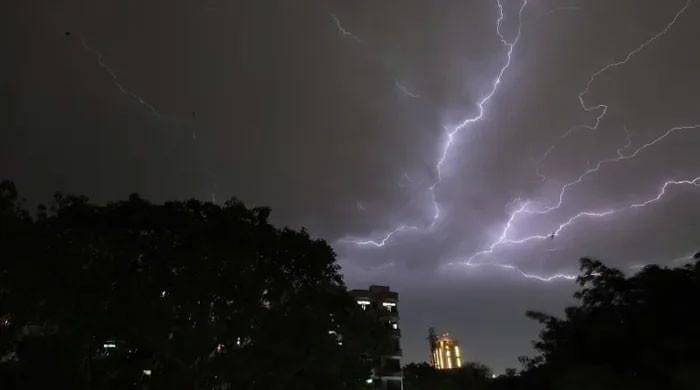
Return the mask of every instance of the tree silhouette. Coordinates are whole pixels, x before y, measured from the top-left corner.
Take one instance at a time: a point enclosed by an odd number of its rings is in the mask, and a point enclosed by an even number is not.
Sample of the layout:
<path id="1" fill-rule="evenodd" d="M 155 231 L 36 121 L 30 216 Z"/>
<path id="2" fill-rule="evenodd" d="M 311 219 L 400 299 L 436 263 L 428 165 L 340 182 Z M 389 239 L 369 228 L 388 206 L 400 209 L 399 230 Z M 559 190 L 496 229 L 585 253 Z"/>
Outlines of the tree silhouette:
<path id="1" fill-rule="evenodd" d="M 362 389 L 369 372 L 371 358 L 389 345 L 388 331 L 377 319 L 359 309 L 345 288 L 332 250 L 325 241 L 311 239 L 305 230 L 277 229 L 268 223 L 269 208 L 248 208 L 234 199 L 222 206 L 193 200 L 154 205 L 134 194 L 124 201 L 95 206 L 83 197 L 57 194 L 50 208 L 41 207 L 33 219 L 22 207 L 13 184 L 5 181 L 0 186 L 0 332 L 0 388 L 33 388 L 43 386 L 83 389 L 149 388 L 154 389 Z"/>
<path id="2" fill-rule="evenodd" d="M 488 388 L 491 371 L 483 365 L 478 363 L 466 363 L 461 367 L 456 369 L 442 370 L 438 370 L 426 363 L 412 363 L 404 366 L 404 390 L 479 390 Z"/>
<path id="3" fill-rule="evenodd" d="M 581 276 L 577 279 L 581 288 L 575 295 L 581 304 L 565 309 L 565 318 L 561 319 L 538 312 L 529 312 L 528 316 L 544 324 L 544 329 L 534 347 L 541 353 L 533 359 L 526 359 L 527 369 L 523 376 L 523 382 L 537 383 L 539 389 L 697 389 L 700 382 L 700 300 L 700 262 L 675 269 L 662 268 L 656 265 L 648 266 L 635 275 L 628 277 L 618 270 L 607 267 L 598 261 L 585 258 L 581 260 Z"/>

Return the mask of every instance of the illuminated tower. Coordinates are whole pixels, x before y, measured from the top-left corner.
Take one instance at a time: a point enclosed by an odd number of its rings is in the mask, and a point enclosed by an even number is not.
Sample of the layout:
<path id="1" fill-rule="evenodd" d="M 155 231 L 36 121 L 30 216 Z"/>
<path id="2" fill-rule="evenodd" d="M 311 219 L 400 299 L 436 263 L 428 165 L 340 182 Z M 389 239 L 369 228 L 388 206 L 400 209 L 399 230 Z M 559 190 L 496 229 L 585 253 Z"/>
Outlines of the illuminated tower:
<path id="1" fill-rule="evenodd" d="M 383 390 L 401 390 L 403 387 L 401 364 L 400 360 L 402 355 L 402 351 L 400 345 L 400 340 L 401 334 L 399 326 L 398 301 L 398 293 L 391 291 L 388 286 L 377 286 L 373 285 L 367 290 L 351 290 L 350 292 L 356 300 L 357 304 L 364 310 L 372 310 L 376 312 L 379 318 L 390 330 L 392 335 L 393 347 L 391 352 L 386 355 L 380 357 L 373 371 L 373 377 L 368 379 L 367 382 L 371 388 Z"/>
<path id="2" fill-rule="evenodd" d="M 433 329 L 431 327 L 429 334 L 429 338 L 431 350 L 431 358 L 433 367 L 439 370 L 460 368 L 462 364 L 462 357 L 458 342 L 445 334 L 439 337 L 436 337 Z"/>

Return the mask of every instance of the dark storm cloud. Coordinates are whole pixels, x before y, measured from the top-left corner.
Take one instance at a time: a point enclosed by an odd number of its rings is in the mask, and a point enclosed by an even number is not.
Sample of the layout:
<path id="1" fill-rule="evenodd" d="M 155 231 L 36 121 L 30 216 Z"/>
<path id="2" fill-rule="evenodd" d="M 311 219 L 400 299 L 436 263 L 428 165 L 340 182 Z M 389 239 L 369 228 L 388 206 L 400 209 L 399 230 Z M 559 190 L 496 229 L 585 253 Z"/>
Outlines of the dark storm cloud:
<path id="1" fill-rule="evenodd" d="M 425 360 L 425 334 L 428 324 L 452 332 L 472 355 L 499 370 L 516 364 L 516 356 L 527 353 L 538 328 L 522 316 L 526 308 L 560 312 L 574 287 L 569 281 L 541 282 L 504 268 L 445 267 L 487 247 L 498 238 L 518 199 L 555 202 L 560 188 L 600 160 L 615 156 L 630 131 L 633 148 L 643 145 L 674 126 L 700 123 L 700 53 L 695 49 L 700 30 L 700 6 L 693 3 L 670 30 L 623 65 L 599 75 L 585 97 L 589 105 L 606 104 L 611 108 L 596 132 L 580 130 L 561 140 L 561 135 L 574 124 L 593 124 L 596 113 L 582 111 L 577 97 L 593 73 L 625 55 L 664 28 L 686 1 L 530 1 L 523 14 L 521 38 L 495 95 L 486 106 L 484 119 L 458 135 L 446 161 L 443 181 L 435 191 L 444 216 L 431 232 L 419 231 L 429 224 L 432 211 L 428 189 L 435 180 L 435 165 L 444 141 L 445 128 L 478 113 L 477 101 L 487 92 L 504 61 L 505 50 L 496 33 L 498 10 L 496 1 L 331 1 L 282 2 L 177 1 L 24 2 L 14 0 L 1 5 L 3 59 L 0 65 L 0 176 L 13 179 L 32 202 L 45 201 L 53 190 L 83 193 L 101 202 L 137 191 L 154 200 L 191 197 L 222 200 L 235 195 L 251 205 L 271 205 L 275 223 L 304 227 L 335 244 L 350 285 L 390 284 L 401 293 L 406 360 Z M 681 259 L 700 245 L 697 235 L 700 212 L 697 187 L 676 185 L 661 202 L 599 218 L 583 218 L 552 240 L 499 248 L 479 261 L 516 265 L 530 274 L 575 273 L 576 259 L 584 255 L 598 256 L 626 269 L 643 263 Z M 617 208 L 654 197 L 665 180 L 700 176 L 700 129 L 675 133 L 629 161 L 608 165 L 570 190 L 561 209 L 550 215 L 522 219 L 514 228 L 512 238 L 548 233 L 576 213 Z M 353 246 L 343 240 L 354 237 L 376 239 L 400 224 L 420 226 L 396 235 L 382 248 Z M 510 40 L 516 35 L 519 0 L 504 0 L 503 36 Z M 552 145 L 556 145 L 540 168 L 546 182 L 537 175 L 538 162 Z M 99 54 L 118 79 L 117 83 L 99 61 Z M 156 108 L 156 116 L 139 99 Z"/>

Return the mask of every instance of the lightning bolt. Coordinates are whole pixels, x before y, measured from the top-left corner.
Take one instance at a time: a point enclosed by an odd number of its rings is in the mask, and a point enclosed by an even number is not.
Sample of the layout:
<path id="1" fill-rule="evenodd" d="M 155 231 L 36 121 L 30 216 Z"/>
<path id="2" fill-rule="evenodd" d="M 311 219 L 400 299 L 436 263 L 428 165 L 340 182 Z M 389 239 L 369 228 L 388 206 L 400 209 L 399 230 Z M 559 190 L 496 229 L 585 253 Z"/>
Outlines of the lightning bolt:
<path id="1" fill-rule="evenodd" d="M 650 265 L 656 264 L 662 261 L 664 261 L 675 265 L 685 263 L 690 263 L 695 260 L 694 256 L 698 251 L 692 251 L 694 252 L 687 253 L 679 257 L 677 257 L 669 261 L 665 259 L 658 260 L 643 264 L 634 264 L 629 266 L 628 268 L 634 270 L 638 270 Z"/>
<path id="2" fill-rule="evenodd" d="M 420 95 L 419 95 L 412 91 L 405 85 L 401 82 L 395 78 L 394 83 L 397 89 L 405 95 L 407 96 L 415 99 L 420 98 Z"/>
<path id="3" fill-rule="evenodd" d="M 561 232 L 581 219 L 590 218 L 600 218 L 612 215 L 626 210 L 645 207 L 661 200 L 666 193 L 669 186 L 676 185 L 693 185 L 698 186 L 700 182 L 700 177 L 683 180 L 670 180 L 665 182 L 656 196 L 639 203 L 632 203 L 622 208 L 599 211 L 582 211 L 560 224 L 551 234 L 537 234 L 518 239 L 508 239 L 509 234 L 518 218 L 523 215 L 541 215 L 559 209 L 562 205 L 567 190 L 576 184 L 581 183 L 585 177 L 598 172 L 605 165 L 635 158 L 645 150 L 657 144 L 677 131 L 692 130 L 700 128 L 700 124 L 695 125 L 672 127 L 659 136 L 637 148 L 629 154 L 624 154 L 625 150 L 631 147 L 631 133 L 625 128 L 627 134 L 626 143 L 621 147 L 617 149 L 617 157 L 599 161 L 594 167 L 587 170 L 575 180 L 565 184 L 562 188 L 557 203 L 553 206 L 534 211 L 530 207 L 531 201 L 524 202 L 511 213 L 499 237 L 485 249 L 476 252 L 469 256 L 463 263 L 469 266 L 481 266 L 493 263 L 474 263 L 474 260 L 480 257 L 493 254 L 497 248 L 507 245 L 516 245 L 523 244 L 533 241 L 541 241 L 558 236 Z M 515 271 L 519 269 L 514 266 Z"/>
<path id="4" fill-rule="evenodd" d="M 102 53 L 88 45 L 84 37 L 81 37 L 81 44 L 84 49 L 95 57 L 98 65 L 101 68 L 109 75 L 113 84 L 117 87 L 120 92 L 144 107 L 154 115 L 157 119 L 161 119 L 161 115 L 156 108 L 140 96 L 130 90 L 123 85 L 113 68 L 108 65 L 104 60 Z"/>
<path id="5" fill-rule="evenodd" d="M 601 122 L 609 110 L 609 106 L 605 104 L 601 104 L 590 106 L 586 104 L 585 98 L 590 92 L 591 87 L 598 77 L 610 70 L 627 64 L 631 59 L 660 38 L 667 34 L 680 18 L 692 4 L 693 0 L 687 0 L 685 4 L 675 13 L 673 18 L 667 23 L 663 29 L 658 32 L 629 52 L 620 60 L 607 64 L 600 68 L 591 75 L 587 81 L 583 90 L 579 92 L 578 97 L 579 104 L 582 110 L 587 113 L 599 112 L 595 118 L 593 125 L 577 125 L 570 128 L 560 136 L 560 140 L 566 139 L 571 134 L 578 129 L 597 130 Z M 542 179 L 546 180 L 545 176 L 541 174 L 541 167 L 558 144 L 554 144 L 548 148 L 537 164 L 536 171 L 536 175 Z"/>
<path id="6" fill-rule="evenodd" d="M 473 268 L 489 267 L 514 272 L 527 279 L 531 279 L 543 282 L 551 282 L 559 280 L 575 280 L 578 276 L 573 274 L 558 273 L 550 275 L 540 275 L 526 272 L 514 265 L 510 264 L 488 263 L 476 263 L 452 262 L 444 265 L 443 268 L 456 268 L 454 267 Z"/>
<path id="7" fill-rule="evenodd" d="M 692 4 L 693 0 L 687 0 L 685 4 L 675 13 L 673 18 L 667 23 L 663 29 L 658 32 L 629 52 L 620 60 L 607 64 L 600 68 L 591 75 L 585 84 L 584 89 L 579 92 L 578 97 L 579 104 L 582 110 L 587 113 L 598 112 L 592 126 L 582 124 L 571 127 L 560 136 L 560 141 L 565 139 L 575 131 L 579 129 L 584 129 L 593 131 L 597 130 L 601 122 L 609 110 L 609 106 L 605 104 L 600 104 L 589 107 L 586 103 L 585 98 L 590 92 L 592 86 L 596 79 L 609 70 L 625 65 L 634 57 L 657 40 L 667 34 L 680 18 Z M 549 147 L 537 164 L 535 174 L 542 179 L 546 180 L 545 176 L 541 174 L 542 167 L 558 143 Z"/>
<path id="8" fill-rule="evenodd" d="M 518 25 L 515 37 L 510 41 L 505 38 L 501 31 L 503 21 L 505 17 L 501 0 L 497 0 L 499 15 L 496 22 L 496 33 L 502 45 L 506 47 L 506 57 L 504 63 L 499 69 L 487 93 L 477 101 L 477 114 L 466 118 L 450 128 L 446 128 L 445 139 L 434 168 L 436 173 L 436 179 L 428 188 L 434 211 L 432 218 L 427 230 L 432 230 L 440 220 L 441 210 L 437 197 L 436 191 L 443 178 L 443 167 L 454 144 L 456 137 L 463 131 L 484 118 L 486 106 L 497 92 L 503 76 L 510 66 L 512 61 L 512 54 L 521 37 L 522 14 L 529 1 L 524 0 L 518 12 Z M 393 237 L 398 233 L 410 230 L 425 230 L 415 226 L 401 225 L 387 232 L 383 238 L 372 240 L 350 240 L 346 239 L 340 241 L 349 242 L 361 246 L 371 245 L 375 247 L 382 247 Z M 351 34 L 342 28 L 337 18 L 333 17 L 337 27 L 345 35 Z"/>
<path id="9" fill-rule="evenodd" d="M 688 179 L 674 180 L 668 180 L 663 183 L 656 195 L 645 200 L 630 204 L 617 208 L 613 208 L 601 211 L 582 211 L 578 213 L 559 225 L 551 234 L 536 234 L 517 239 L 513 239 L 507 238 L 517 216 L 525 212 L 529 203 L 525 202 L 514 212 L 511 215 L 508 221 L 505 225 L 500 236 L 486 249 L 473 253 L 462 262 L 467 265 L 480 264 L 489 264 L 487 263 L 474 263 L 474 260 L 482 256 L 494 254 L 497 249 L 503 246 L 510 245 L 518 245 L 534 241 L 543 241 L 560 235 L 563 231 L 582 219 L 596 219 L 609 216 L 633 209 L 646 207 L 662 200 L 667 193 L 668 188 L 672 186 L 683 185 L 689 185 L 700 187 L 700 176 Z"/>
<path id="10" fill-rule="evenodd" d="M 596 163 L 593 167 L 586 170 L 574 180 L 564 184 L 559 192 L 558 201 L 552 206 L 546 207 L 539 210 L 527 210 L 522 212 L 533 214 L 545 214 L 558 209 L 563 205 L 565 196 L 571 188 L 578 184 L 582 183 L 585 178 L 600 171 L 603 166 L 633 159 L 649 148 L 653 147 L 671 135 L 677 132 L 692 130 L 696 130 L 700 128 L 700 124 L 695 124 L 691 125 L 673 127 L 667 130 L 661 135 L 655 138 L 651 141 L 637 148 L 627 155 L 623 152 L 631 147 L 631 135 L 626 128 L 627 136 L 627 141 L 622 147 L 617 149 L 616 157 L 601 160 Z"/>
<path id="11" fill-rule="evenodd" d="M 340 32 L 343 37 L 346 37 L 351 39 L 357 42 L 357 43 L 364 44 L 364 41 L 354 34 L 348 30 L 344 28 L 342 23 L 338 17 L 334 14 L 333 13 L 329 13 L 329 15 L 338 31 Z"/>
<path id="12" fill-rule="evenodd" d="M 492 267 L 517 273 L 524 278 L 547 282 L 558 280 L 573 280 L 577 277 L 571 274 L 559 273 L 551 275 L 540 275 L 527 272 L 513 264 L 486 262 L 475 262 L 480 257 L 493 254 L 502 247 L 520 245 L 554 238 L 581 220 L 606 218 L 629 210 L 646 207 L 662 200 L 671 186 L 688 185 L 700 187 L 700 177 L 678 180 L 666 180 L 655 195 L 645 200 L 615 208 L 582 211 L 559 224 L 553 232 L 548 234 L 536 234 L 519 238 L 511 238 L 511 231 L 522 216 L 546 214 L 562 207 L 565 198 L 570 189 L 584 181 L 587 177 L 597 173 L 605 166 L 636 158 L 646 150 L 656 145 L 674 133 L 700 128 L 700 124 L 670 128 L 659 136 L 629 152 L 632 147 L 631 133 L 625 128 L 627 136 L 624 144 L 616 150 L 615 156 L 598 161 L 574 179 L 562 186 L 556 202 L 548 207 L 531 201 L 521 202 L 510 214 L 498 238 L 486 248 L 470 255 L 463 260 L 446 264 L 445 266 L 459 266 L 471 268 Z M 484 118 L 486 107 L 498 90 L 502 77 L 511 65 L 512 54 L 520 38 L 523 11 L 527 4 L 527 0 L 523 2 L 518 13 L 518 29 L 515 38 L 509 41 L 501 34 L 501 27 L 504 17 L 502 2 L 497 0 L 499 15 L 496 25 L 497 34 L 501 42 L 506 48 L 506 59 L 487 92 L 477 103 L 477 115 L 466 118 L 455 126 L 445 129 L 444 142 L 435 165 L 436 179 L 428 189 L 434 209 L 432 221 L 427 228 L 431 231 L 441 217 L 441 209 L 435 192 L 443 180 L 443 168 L 459 134 Z M 579 104 L 584 112 L 596 114 L 593 125 L 577 125 L 566 131 L 559 139 L 564 139 L 576 129 L 597 130 L 608 111 L 609 106 L 605 104 L 589 105 L 585 101 L 595 81 L 603 74 L 615 68 L 625 65 L 635 56 L 669 31 L 687 10 L 694 0 L 688 0 L 663 29 L 624 56 L 621 60 L 607 64 L 599 69 L 590 76 L 583 89 L 578 95 Z M 386 234 L 383 238 L 375 240 L 355 240 L 350 242 L 360 246 L 383 247 L 394 235 L 409 230 L 425 230 L 415 226 L 401 225 Z M 539 170 L 558 144 L 554 144 L 548 148 L 537 164 L 536 174 L 544 182 L 548 178 Z"/>
<path id="13" fill-rule="evenodd" d="M 398 227 L 392 230 L 386 234 L 383 238 L 375 240 L 367 239 L 369 240 L 340 239 L 340 242 L 345 242 L 354 244 L 360 246 L 365 246 L 384 247 L 391 238 L 395 235 L 402 232 L 418 230 L 419 228 L 415 226 L 407 225 L 399 225 Z"/>
<path id="14" fill-rule="evenodd" d="M 479 122 L 484 118 L 485 111 L 485 107 L 496 93 L 501 82 L 503 76 L 510 66 L 512 61 L 512 53 L 520 38 L 521 34 L 522 14 L 527 4 L 527 0 L 524 0 L 518 12 L 518 26 L 516 35 L 512 41 L 508 41 L 501 32 L 501 28 L 504 17 L 503 7 L 501 0 L 497 0 L 499 15 L 497 20 L 496 31 L 501 42 L 506 48 L 506 59 L 503 65 L 498 72 L 492 84 L 490 89 L 477 103 L 477 115 L 466 118 L 461 122 L 446 132 L 446 139 L 439 157 L 435 166 L 436 174 L 436 180 L 429 188 L 434 210 L 434 214 L 429 228 L 432 229 L 437 223 L 441 215 L 440 206 L 436 198 L 436 190 L 442 181 L 442 170 L 457 135 L 472 124 Z"/>
<path id="15" fill-rule="evenodd" d="M 574 131 L 579 128 L 591 130 L 597 130 L 600 123 L 607 113 L 609 106 L 605 104 L 600 104 L 593 106 L 588 106 L 585 101 L 585 97 L 590 91 L 592 85 L 598 77 L 609 70 L 625 65 L 635 56 L 649 46 L 655 41 L 668 33 L 672 27 L 676 24 L 677 20 L 684 14 L 691 4 L 693 0 L 687 0 L 683 7 L 677 12 L 669 23 L 660 31 L 631 51 L 621 60 L 610 63 L 602 67 L 592 74 L 586 84 L 584 89 L 579 93 L 578 98 L 582 110 L 588 113 L 595 112 L 599 112 L 595 119 L 594 126 L 580 125 L 576 126 L 568 130 L 563 136 L 565 138 Z"/>

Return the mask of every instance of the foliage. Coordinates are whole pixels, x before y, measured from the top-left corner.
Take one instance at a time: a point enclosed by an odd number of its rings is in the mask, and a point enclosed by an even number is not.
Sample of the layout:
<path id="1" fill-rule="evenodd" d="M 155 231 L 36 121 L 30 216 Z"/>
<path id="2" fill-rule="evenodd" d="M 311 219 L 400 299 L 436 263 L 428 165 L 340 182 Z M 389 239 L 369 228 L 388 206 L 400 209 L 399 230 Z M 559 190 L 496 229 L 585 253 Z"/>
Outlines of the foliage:
<path id="1" fill-rule="evenodd" d="M 584 258 L 581 262 L 581 275 L 578 279 L 581 288 L 575 295 L 581 304 L 565 309 L 565 319 L 531 311 L 527 315 L 543 324 L 544 328 L 534 346 L 540 353 L 536 358 L 526 360 L 528 371 L 522 376 L 536 380 L 540 389 L 697 389 L 700 378 L 700 318 L 698 314 L 700 291 L 700 262 L 675 269 L 662 268 L 656 265 L 648 266 L 635 275 L 628 277 L 618 270 L 607 267 L 598 261 Z"/>
<path id="2" fill-rule="evenodd" d="M 488 368 L 478 363 L 465 363 L 460 369 L 440 370 L 436 369 L 426 363 L 412 363 L 404 367 L 404 390 L 474 390 L 487 389 L 491 373 Z"/>
<path id="3" fill-rule="evenodd" d="M 33 388 L 48 385 L 61 388 L 104 389 L 146 388 L 155 389 L 360 389 L 369 374 L 368 356 L 379 354 L 388 343 L 388 333 L 377 319 L 358 309 L 344 286 L 332 249 L 324 241 L 311 239 L 305 230 L 277 229 L 268 223 L 269 208 L 248 208 L 234 199 L 221 206 L 194 200 L 154 205 L 134 194 L 128 200 L 102 205 L 91 204 L 85 197 L 56 195 L 50 208 L 41 207 L 34 219 L 22 208 L 13 184 L 5 181 L 0 186 L 0 374 L 0 389 Z"/>

